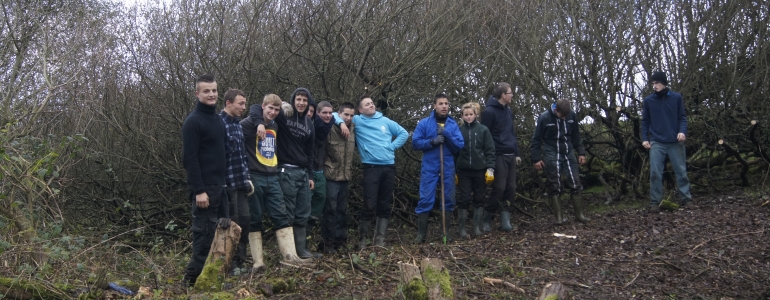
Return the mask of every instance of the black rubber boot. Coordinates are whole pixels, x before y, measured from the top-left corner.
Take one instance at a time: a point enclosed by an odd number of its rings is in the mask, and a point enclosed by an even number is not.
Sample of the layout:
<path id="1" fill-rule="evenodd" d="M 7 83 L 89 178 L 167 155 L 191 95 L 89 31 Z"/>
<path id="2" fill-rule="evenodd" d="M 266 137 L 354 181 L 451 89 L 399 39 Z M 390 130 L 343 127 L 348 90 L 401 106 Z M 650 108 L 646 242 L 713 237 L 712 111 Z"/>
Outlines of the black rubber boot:
<path id="1" fill-rule="evenodd" d="M 293 226 L 294 239 L 296 250 L 297 256 L 303 259 L 315 257 L 307 249 L 307 228 L 299 226 Z"/>
<path id="2" fill-rule="evenodd" d="M 570 196 L 573 202 L 576 220 L 580 222 L 585 223 L 590 221 L 590 219 L 584 216 L 583 206 L 582 199 L 582 194 L 583 193 L 579 192 L 578 193 L 572 194 Z"/>
<path id="3" fill-rule="evenodd" d="M 378 217 L 376 221 L 375 232 L 375 245 L 378 246 L 384 247 L 384 242 L 387 231 L 389 219 L 385 218 L 380 218 Z"/>
<path id="4" fill-rule="evenodd" d="M 560 197 L 557 195 L 555 195 L 551 197 L 551 206 L 556 219 L 555 224 L 558 225 L 562 225 L 563 221 L 564 221 L 560 201 Z"/>
<path id="5" fill-rule="evenodd" d="M 489 212 L 484 209 L 483 213 L 482 224 L 482 231 L 485 232 L 491 232 L 491 222 L 493 215 Z"/>
<path id="6" fill-rule="evenodd" d="M 361 220 L 359 223 L 359 239 L 360 237 L 359 245 L 359 249 L 362 249 L 369 245 L 369 238 L 368 238 L 371 233 L 371 220 Z"/>
<path id="7" fill-rule="evenodd" d="M 500 228 L 502 231 L 509 232 L 513 230 L 513 228 L 510 221 L 511 217 L 510 216 L 510 212 L 506 211 L 502 211 L 500 217 L 500 224 L 501 224 Z"/>
<path id="8" fill-rule="evenodd" d="M 418 214 L 418 234 L 415 240 L 415 243 L 418 244 L 424 243 L 426 238 L 428 222 L 429 213 Z"/>
<path id="9" fill-rule="evenodd" d="M 466 225 L 468 217 L 468 210 L 466 209 L 460 209 L 458 212 L 458 233 L 461 239 L 466 239 L 468 238 L 468 234 L 466 230 Z"/>
<path id="10" fill-rule="evenodd" d="M 480 207 L 474 209 L 473 222 L 474 235 L 479 236 L 482 234 L 481 227 L 482 221 L 484 214 L 484 209 Z"/>

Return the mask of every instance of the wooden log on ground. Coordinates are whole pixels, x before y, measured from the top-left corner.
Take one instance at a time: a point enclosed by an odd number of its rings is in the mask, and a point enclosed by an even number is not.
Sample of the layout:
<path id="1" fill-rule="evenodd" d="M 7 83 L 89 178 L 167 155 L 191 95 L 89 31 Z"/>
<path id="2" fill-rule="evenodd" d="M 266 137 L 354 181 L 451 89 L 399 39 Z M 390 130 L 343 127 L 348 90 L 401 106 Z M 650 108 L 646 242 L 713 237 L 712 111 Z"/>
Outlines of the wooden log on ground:
<path id="1" fill-rule="evenodd" d="M 13 278 L 0 278 L 0 294 L 4 294 L 4 299 L 20 299 L 24 300 L 31 299 L 70 299 L 73 295 L 74 287 L 61 285 L 62 286 L 52 286 L 44 282 L 39 282 L 32 280 L 28 280 Z"/>
<path id="2" fill-rule="evenodd" d="M 739 162 L 742 166 L 742 171 L 741 169 L 740 175 L 742 182 L 741 186 L 745 187 L 749 186 L 748 178 L 747 174 L 749 169 L 749 163 L 741 156 L 739 152 L 726 143 L 724 140 L 720 139 L 718 142 L 718 144 L 722 145 L 726 152 L 734 156 Z"/>
<path id="3" fill-rule="evenodd" d="M 194 288 L 197 292 L 212 292 L 221 290 L 225 274 L 229 267 L 235 250 L 240 239 L 241 229 L 235 222 L 231 221 L 228 228 L 217 227 L 210 251 L 206 261 L 202 272 L 196 281 Z"/>
<path id="4" fill-rule="evenodd" d="M 541 293 L 537 299 L 540 300 L 547 300 L 570 299 L 567 288 L 559 282 L 550 282 L 545 285 Z"/>
<path id="5" fill-rule="evenodd" d="M 415 265 L 407 263 L 398 262 L 402 280 L 405 286 L 404 287 L 403 292 L 406 299 L 424 300 L 428 298 L 428 294 L 427 289 L 422 279 L 422 276 L 419 267 Z"/>

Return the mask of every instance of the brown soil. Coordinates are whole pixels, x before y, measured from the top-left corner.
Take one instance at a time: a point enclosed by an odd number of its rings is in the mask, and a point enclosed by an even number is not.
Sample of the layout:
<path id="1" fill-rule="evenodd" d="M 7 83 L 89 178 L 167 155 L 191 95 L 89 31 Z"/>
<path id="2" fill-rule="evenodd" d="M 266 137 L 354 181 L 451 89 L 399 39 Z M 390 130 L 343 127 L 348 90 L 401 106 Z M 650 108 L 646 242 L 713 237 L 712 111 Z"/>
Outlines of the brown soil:
<path id="1" fill-rule="evenodd" d="M 411 244 L 417 230 L 395 219 L 388 233 L 387 248 L 369 247 L 363 250 L 323 257 L 314 268 L 303 269 L 280 265 L 276 259 L 275 240 L 266 241 L 268 271 L 255 277 L 241 276 L 232 287 L 232 292 L 244 287 L 254 292 L 269 278 L 295 278 L 296 290 L 270 297 L 284 299 L 344 299 L 403 298 L 397 262 L 418 261 L 423 257 L 442 258 L 452 277 L 452 283 L 457 299 L 535 299 L 547 282 L 557 281 L 565 284 L 575 299 L 770 299 L 770 204 L 763 206 L 768 196 L 735 193 L 720 195 L 702 195 L 697 197 L 697 207 L 649 214 L 644 208 L 617 209 L 590 213 L 591 222 L 587 225 L 571 221 L 561 226 L 552 226 L 552 217 L 544 212 L 536 213 L 536 220 L 515 213 L 518 228 L 509 234 L 496 230 L 489 234 L 443 245 L 438 239 L 440 214 L 431 220 L 429 235 L 432 243 L 416 246 Z M 484 277 L 502 279 L 524 290 L 523 294 L 506 285 L 492 285 L 482 282 Z M 351 230 L 349 245 L 353 247 L 358 233 Z M 552 233 L 575 235 L 576 239 L 557 237 Z M 570 202 L 565 200 L 567 215 L 571 217 Z M 467 229 L 472 233 L 471 220 Z"/>

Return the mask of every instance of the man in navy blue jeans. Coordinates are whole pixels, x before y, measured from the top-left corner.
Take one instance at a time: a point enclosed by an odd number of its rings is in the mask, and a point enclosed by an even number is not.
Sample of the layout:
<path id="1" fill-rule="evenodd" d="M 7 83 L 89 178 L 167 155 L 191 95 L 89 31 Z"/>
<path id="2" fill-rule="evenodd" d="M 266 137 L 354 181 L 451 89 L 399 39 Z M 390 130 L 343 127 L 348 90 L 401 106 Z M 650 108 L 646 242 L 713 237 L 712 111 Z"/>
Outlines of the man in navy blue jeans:
<path id="1" fill-rule="evenodd" d="M 668 156 L 676 176 L 680 201 L 680 206 L 685 207 L 691 203 L 690 185 L 686 172 L 686 154 L 684 144 L 687 132 L 687 122 L 682 95 L 667 88 L 668 82 L 665 72 L 653 72 L 651 80 L 655 93 L 645 98 L 643 102 L 643 110 L 641 136 L 644 148 L 650 149 L 650 212 L 658 212 L 663 195 L 662 177 L 666 156 Z"/>

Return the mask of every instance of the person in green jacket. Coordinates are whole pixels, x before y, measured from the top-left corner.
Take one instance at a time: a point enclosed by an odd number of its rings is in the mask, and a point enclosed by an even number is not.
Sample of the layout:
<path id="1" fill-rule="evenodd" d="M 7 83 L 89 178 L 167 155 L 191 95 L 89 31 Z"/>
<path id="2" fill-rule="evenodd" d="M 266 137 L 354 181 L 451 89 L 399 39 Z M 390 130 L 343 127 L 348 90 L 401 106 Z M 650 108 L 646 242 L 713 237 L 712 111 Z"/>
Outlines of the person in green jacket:
<path id="1" fill-rule="evenodd" d="M 459 234 L 461 238 L 468 238 L 465 226 L 468 218 L 468 209 L 471 203 L 471 198 L 474 209 L 473 222 L 475 235 L 482 235 L 481 226 L 484 210 L 484 200 L 487 184 L 492 182 L 495 164 L 495 145 L 490 132 L 488 128 L 476 120 L 479 114 L 480 104 L 471 102 L 462 105 L 462 124 L 460 128 L 465 143 L 457 158 L 456 164 L 459 196 L 457 201 Z"/>

